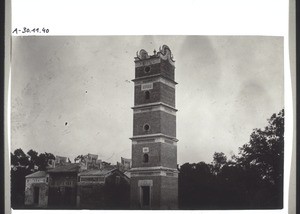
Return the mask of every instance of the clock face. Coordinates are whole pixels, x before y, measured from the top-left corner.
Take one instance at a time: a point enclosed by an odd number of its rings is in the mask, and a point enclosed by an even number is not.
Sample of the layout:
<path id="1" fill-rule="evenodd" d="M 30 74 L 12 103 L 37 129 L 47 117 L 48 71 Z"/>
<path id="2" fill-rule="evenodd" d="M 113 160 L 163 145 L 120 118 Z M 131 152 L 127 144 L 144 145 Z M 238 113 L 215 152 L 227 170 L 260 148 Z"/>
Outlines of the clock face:
<path id="1" fill-rule="evenodd" d="M 143 128 L 144 128 L 145 131 L 149 131 L 150 127 L 148 124 L 145 124 Z"/>
<path id="2" fill-rule="evenodd" d="M 150 66 L 146 66 L 144 69 L 145 73 L 149 73 L 151 69 L 151 67 Z"/>

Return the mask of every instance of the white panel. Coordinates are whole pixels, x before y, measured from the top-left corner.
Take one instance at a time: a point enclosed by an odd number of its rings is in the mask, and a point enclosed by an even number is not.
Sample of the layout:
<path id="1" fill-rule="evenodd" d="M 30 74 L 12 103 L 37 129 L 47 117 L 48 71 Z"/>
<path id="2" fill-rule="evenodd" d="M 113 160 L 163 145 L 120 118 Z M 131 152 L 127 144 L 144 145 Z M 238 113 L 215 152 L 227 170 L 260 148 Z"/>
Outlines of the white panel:
<path id="1" fill-rule="evenodd" d="M 150 90 L 153 89 L 153 83 L 146 83 L 141 85 L 141 89 L 142 91 L 146 90 Z"/>
<path id="2" fill-rule="evenodd" d="M 138 186 L 153 186 L 153 181 L 151 180 L 139 180 L 138 182 Z"/>

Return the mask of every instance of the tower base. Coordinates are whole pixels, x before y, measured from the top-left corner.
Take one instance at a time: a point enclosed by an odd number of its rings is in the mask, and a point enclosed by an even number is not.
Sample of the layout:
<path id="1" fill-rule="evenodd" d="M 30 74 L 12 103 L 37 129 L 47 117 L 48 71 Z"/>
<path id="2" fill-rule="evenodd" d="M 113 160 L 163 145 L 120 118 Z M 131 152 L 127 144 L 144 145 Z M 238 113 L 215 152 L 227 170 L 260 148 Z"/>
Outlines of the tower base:
<path id="1" fill-rule="evenodd" d="M 151 176 L 147 175 L 145 176 L 146 172 L 145 171 L 141 172 L 135 172 L 131 178 L 130 184 L 131 190 L 131 209 L 178 209 L 178 172 L 170 172 L 160 171 L 158 175 Z"/>

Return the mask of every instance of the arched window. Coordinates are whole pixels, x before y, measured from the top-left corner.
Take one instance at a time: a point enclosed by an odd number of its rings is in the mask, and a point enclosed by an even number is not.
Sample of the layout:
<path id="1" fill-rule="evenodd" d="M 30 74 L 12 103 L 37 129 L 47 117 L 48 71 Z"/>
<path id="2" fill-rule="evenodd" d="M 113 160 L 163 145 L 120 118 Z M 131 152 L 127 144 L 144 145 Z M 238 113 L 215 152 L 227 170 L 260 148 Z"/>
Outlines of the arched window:
<path id="1" fill-rule="evenodd" d="M 150 99 L 150 92 L 149 91 L 145 91 L 145 99 Z"/>
<path id="2" fill-rule="evenodd" d="M 149 157 L 148 154 L 144 154 L 143 157 L 143 162 L 146 163 L 149 161 Z"/>

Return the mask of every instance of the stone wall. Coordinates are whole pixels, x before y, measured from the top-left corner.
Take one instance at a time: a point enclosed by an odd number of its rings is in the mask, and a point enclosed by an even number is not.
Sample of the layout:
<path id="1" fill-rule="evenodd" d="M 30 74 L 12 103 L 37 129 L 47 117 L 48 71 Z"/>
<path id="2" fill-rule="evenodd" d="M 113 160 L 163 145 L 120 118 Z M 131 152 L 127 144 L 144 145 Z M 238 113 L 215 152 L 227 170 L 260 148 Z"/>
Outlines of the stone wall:
<path id="1" fill-rule="evenodd" d="M 131 178 L 131 209 L 141 209 L 141 188 L 139 185 L 139 180 L 151 180 L 153 184 L 150 189 L 150 197 L 151 209 L 178 209 L 177 203 L 178 203 L 178 177 L 156 176 L 140 176 Z"/>
<path id="2" fill-rule="evenodd" d="M 161 98 L 160 97 L 161 102 L 165 103 L 173 107 L 175 107 L 175 88 L 173 88 L 165 84 L 160 84 Z"/>
<path id="3" fill-rule="evenodd" d="M 161 120 L 161 133 L 169 136 L 176 137 L 176 116 L 165 112 L 160 112 Z"/>
<path id="4" fill-rule="evenodd" d="M 169 79 L 174 80 L 174 71 L 175 69 L 168 61 L 160 60 L 160 63 L 158 63 L 150 65 L 138 67 L 136 67 L 135 72 L 135 78 L 145 77 L 146 76 L 160 74 L 165 77 Z M 150 67 L 150 71 L 148 73 L 144 71 L 146 70 L 144 69 L 148 66 Z M 147 64 L 149 64 L 148 62 Z"/>
<path id="5" fill-rule="evenodd" d="M 177 167 L 177 146 L 173 144 L 166 143 L 162 143 L 161 146 L 161 150 L 160 148 L 161 154 L 161 165 L 165 167 L 172 168 L 176 169 Z"/>
<path id="6" fill-rule="evenodd" d="M 162 184 L 161 193 L 161 209 L 178 209 L 178 177 L 170 177 L 166 176 L 161 178 L 161 186 Z"/>
<path id="7" fill-rule="evenodd" d="M 52 187 L 59 187 L 63 186 L 72 187 L 76 187 L 77 185 L 77 173 L 53 173 L 50 175 L 49 182 L 49 186 Z"/>
<path id="8" fill-rule="evenodd" d="M 31 183 L 31 185 L 27 188 L 25 190 L 25 205 L 29 206 L 42 207 L 40 208 L 47 207 L 48 203 L 48 185 L 45 183 Z M 38 188 L 39 192 L 39 195 L 38 204 L 35 204 L 34 201 L 34 189 L 35 187 Z"/>
<path id="9" fill-rule="evenodd" d="M 176 137 L 176 116 L 173 115 L 162 111 L 155 111 L 151 112 L 147 112 L 139 113 L 134 114 L 133 131 L 133 136 L 139 135 L 152 134 L 161 133 L 170 136 Z M 147 124 L 151 127 L 148 131 L 144 130 L 144 125 Z"/>
<path id="10" fill-rule="evenodd" d="M 129 209 L 130 205 L 129 198 L 130 192 L 128 180 L 125 179 L 123 174 L 113 173 L 105 179 L 105 183 L 91 183 L 83 182 L 85 183 L 80 182 L 78 183 L 77 200 L 77 206 L 80 208 L 87 208 L 91 209 L 95 208 L 100 209 Z"/>
<path id="11" fill-rule="evenodd" d="M 50 173 L 49 184 L 48 205 L 55 208 L 56 207 L 76 207 L 77 182 L 77 174 L 75 173 L 52 173 L 51 175 Z"/>
<path id="12" fill-rule="evenodd" d="M 77 206 L 81 208 L 96 208 L 100 207 L 100 208 L 105 206 L 104 201 L 105 194 L 104 193 L 104 184 L 80 184 L 78 185 L 77 196 Z"/>
<path id="13" fill-rule="evenodd" d="M 160 166 L 161 164 L 160 156 L 161 150 L 161 143 L 145 143 L 141 144 L 137 143 L 139 144 L 133 144 L 132 147 L 132 167 L 147 167 Z M 143 162 L 143 148 L 144 148 L 146 147 L 150 150 L 147 153 L 149 157 L 149 161 L 146 163 Z"/>
<path id="14" fill-rule="evenodd" d="M 153 186 L 151 186 L 150 193 L 150 197 L 151 209 L 159 209 L 160 207 L 161 190 L 160 192 L 161 177 L 159 176 L 151 176 L 153 177 L 145 176 L 140 176 L 138 177 L 132 177 L 130 183 L 131 181 L 130 185 L 131 189 L 130 188 L 131 194 L 131 209 L 141 209 L 141 187 L 139 186 L 138 185 L 139 180 L 152 180 L 153 182 Z"/>
<path id="15" fill-rule="evenodd" d="M 157 102 L 162 102 L 169 105 L 173 107 L 175 107 L 175 89 L 163 83 L 159 82 L 154 82 L 153 84 L 153 88 L 149 90 L 150 94 L 150 98 L 148 99 L 145 98 L 145 91 L 147 90 L 141 90 L 142 85 L 136 85 L 135 87 L 135 91 L 134 104 L 137 105 L 152 103 Z"/>

